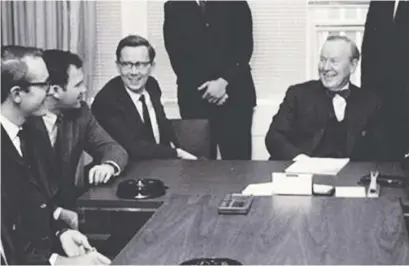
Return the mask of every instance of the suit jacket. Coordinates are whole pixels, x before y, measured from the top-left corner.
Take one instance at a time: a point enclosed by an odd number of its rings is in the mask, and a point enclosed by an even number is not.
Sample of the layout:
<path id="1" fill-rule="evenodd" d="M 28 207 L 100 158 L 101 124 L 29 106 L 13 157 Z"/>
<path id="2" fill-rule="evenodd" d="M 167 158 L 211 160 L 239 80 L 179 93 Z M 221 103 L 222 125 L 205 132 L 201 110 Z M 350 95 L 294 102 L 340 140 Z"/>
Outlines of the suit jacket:
<path id="1" fill-rule="evenodd" d="M 207 101 L 201 98 L 202 94 L 196 89 L 205 82 L 221 77 L 228 81 L 227 91 L 229 98 L 226 104 L 243 107 L 253 107 L 256 103 L 255 89 L 249 63 L 253 51 L 252 18 L 250 9 L 246 1 L 207 1 L 205 14 L 202 13 L 200 8 L 196 1 L 167 1 L 164 6 L 165 19 L 163 29 L 165 45 L 173 69 L 177 77 L 179 106 L 193 109 L 202 107 L 206 109 Z"/>
<path id="2" fill-rule="evenodd" d="M 3 127 L 2 126 L 1 165 L 1 198 L 2 242 L 8 262 L 11 264 L 49 264 L 48 260 L 56 244 L 60 242 L 55 237 L 55 232 L 61 228 L 61 224 L 53 221 L 52 214 L 56 207 L 54 198 L 58 190 L 58 186 L 52 183 L 48 175 L 51 173 L 47 167 L 50 163 L 44 153 L 43 147 L 33 138 L 30 139 L 29 145 L 33 160 L 29 167 L 17 151 Z"/>
<path id="3" fill-rule="evenodd" d="M 311 156 L 315 156 L 313 152 L 316 149 L 323 137 L 326 124 L 330 117 L 334 114 L 332 100 L 326 93 L 320 81 L 311 81 L 293 86 L 289 88 L 283 101 L 280 106 L 278 113 L 274 116 L 265 140 L 267 148 L 273 160 L 291 160 L 297 155 L 302 153 Z M 347 106 L 345 111 L 346 133 L 346 153 L 354 160 L 375 160 L 380 158 L 383 153 L 383 142 L 381 130 L 378 126 L 378 120 L 380 104 L 379 100 L 371 91 L 362 89 L 350 84 L 351 93 L 347 101 Z M 373 151 L 375 148 L 380 150 Z"/>
<path id="4" fill-rule="evenodd" d="M 363 88 L 368 88 L 375 91 L 381 96 L 383 104 L 383 118 L 385 123 L 384 127 L 389 131 L 387 140 L 391 149 L 390 159 L 399 160 L 403 155 L 405 145 L 402 145 L 407 139 L 409 132 L 409 123 L 404 123 L 404 121 L 409 121 L 409 16 L 409 9 L 406 14 L 406 22 L 398 24 L 396 20 L 393 16 L 395 1 L 371 1 L 368 11 L 366 20 L 362 46 L 362 81 L 361 83 Z M 408 1 L 405 5 L 409 5 Z"/>
<path id="5" fill-rule="evenodd" d="M 149 94 L 156 114 L 160 136 L 160 145 L 150 141 L 145 129 L 145 125 L 141 118 L 142 114 L 139 114 L 132 100 L 126 90 L 120 77 L 119 76 L 110 80 L 101 90 L 96 96 L 92 106 L 92 110 L 96 118 L 109 134 L 121 144 L 128 152 L 131 158 L 137 160 L 145 159 L 170 158 L 177 158 L 176 150 L 170 147 L 170 141 L 179 146 L 171 123 L 166 117 L 163 106 L 160 101 L 161 91 L 158 83 L 153 77 L 149 77 L 146 86 L 146 90 Z"/>
<path id="6" fill-rule="evenodd" d="M 128 161 L 128 155 L 124 149 L 114 140 L 110 136 L 99 124 L 92 114 L 86 103 L 82 103 L 81 109 L 71 109 L 63 112 L 63 118 L 58 130 L 58 134 L 55 146 L 59 148 L 54 150 L 49 139 L 47 130 L 42 118 L 38 117 L 34 117 L 27 122 L 31 125 L 36 128 L 37 140 L 43 144 L 55 168 L 57 179 L 62 189 L 59 195 L 59 202 L 63 207 L 70 208 L 74 208 L 77 191 L 75 184 L 75 173 L 83 150 L 93 157 L 93 162 L 100 163 L 108 161 L 114 161 L 123 171 L 126 166 Z"/>

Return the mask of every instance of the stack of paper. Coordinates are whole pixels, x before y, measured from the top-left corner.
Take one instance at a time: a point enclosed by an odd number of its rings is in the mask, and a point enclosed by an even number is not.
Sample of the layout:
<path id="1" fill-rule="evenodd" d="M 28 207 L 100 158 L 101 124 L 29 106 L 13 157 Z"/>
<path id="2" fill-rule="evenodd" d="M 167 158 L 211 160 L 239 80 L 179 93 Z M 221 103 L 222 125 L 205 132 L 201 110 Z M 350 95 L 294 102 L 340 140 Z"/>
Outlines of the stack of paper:
<path id="1" fill-rule="evenodd" d="M 300 160 L 295 162 L 291 165 L 284 171 L 287 173 L 295 173 L 297 174 L 304 173 L 322 175 L 335 175 L 349 162 L 349 158 L 323 158 L 311 157 L 313 158 L 308 158 Z"/>
<path id="2" fill-rule="evenodd" d="M 273 195 L 273 184 L 272 182 L 268 182 L 266 183 L 261 183 L 251 184 L 246 187 L 241 193 L 244 195 L 264 196 L 269 196 Z"/>

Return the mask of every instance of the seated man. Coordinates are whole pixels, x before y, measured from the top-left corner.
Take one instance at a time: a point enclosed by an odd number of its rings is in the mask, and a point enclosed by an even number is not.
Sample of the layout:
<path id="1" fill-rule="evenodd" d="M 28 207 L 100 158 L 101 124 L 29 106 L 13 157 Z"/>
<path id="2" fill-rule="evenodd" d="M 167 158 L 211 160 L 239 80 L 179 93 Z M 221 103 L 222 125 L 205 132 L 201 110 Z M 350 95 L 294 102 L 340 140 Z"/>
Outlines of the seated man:
<path id="1" fill-rule="evenodd" d="M 75 185 L 75 174 L 82 152 L 85 151 L 92 156 L 97 165 L 90 169 L 88 179 L 90 184 L 106 183 L 110 178 L 119 174 L 126 166 L 128 159 L 126 151 L 115 141 L 109 135 L 96 121 L 86 103 L 81 101 L 86 90 L 81 59 L 76 55 L 68 51 L 46 50 L 43 57 L 50 74 L 51 89 L 45 103 L 48 111 L 43 118 L 35 118 L 30 121 L 38 130 L 47 146 L 48 153 L 52 158 L 59 184 L 63 188 L 59 202 L 66 208 L 74 208 L 77 195 L 77 189 Z"/>
<path id="2" fill-rule="evenodd" d="M 32 48 L 17 46 L 6 46 L 1 49 L 1 111 L 0 120 L 2 129 L 1 162 L 1 250 L 2 262 L 12 264 L 94 264 L 109 264 L 110 260 L 98 253 L 90 246 L 86 237 L 76 230 L 68 230 L 53 219 L 57 210 L 54 199 L 58 189 L 49 176 L 49 162 L 40 143 L 33 136 L 33 129 L 24 123 L 30 115 L 41 115 L 45 113 L 44 103 L 49 87 L 49 74 L 42 58 L 42 51 Z M 64 256 L 57 254 L 58 249 Z"/>
<path id="3" fill-rule="evenodd" d="M 266 146 L 271 156 L 270 160 L 295 160 L 310 156 L 315 157 L 350 158 L 354 160 L 374 160 L 379 159 L 382 153 L 378 122 L 380 102 L 371 91 L 361 89 L 350 83 L 350 77 L 356 69 L 360 55 L 356 46 L 351 40 L 344 36 L 329 36 L 322 48 L 318 67 L 320 80 L 315 80 L 291 86 L 288 90 L 278 112 L 274 117 L 265 139 Z M 374 150 L 380 147 L 380 151 Z"/>
<path id="4" fill-rule="evenodd" d="M 163 159 L 167 158 L 196 159 L 196 157 L 178 147 L 178 141 L 175 136 L 171 123 L 166 117 L 163 106 L 160 101 L 161 93 L 158 82 L 150 75 L 154 66 L 155 51 L 147 40 L 139 36 L 130 35 L 119 42 L 116 52 L 117 66 L 120 75 L 110 80 L 101 90 L 97 95 L 92 106 L 93 113 L 102 126 L 106 129 L 108 133 L 122 145 L 128 152 L 131 158 L 135 160 L 148 159 Z"/>

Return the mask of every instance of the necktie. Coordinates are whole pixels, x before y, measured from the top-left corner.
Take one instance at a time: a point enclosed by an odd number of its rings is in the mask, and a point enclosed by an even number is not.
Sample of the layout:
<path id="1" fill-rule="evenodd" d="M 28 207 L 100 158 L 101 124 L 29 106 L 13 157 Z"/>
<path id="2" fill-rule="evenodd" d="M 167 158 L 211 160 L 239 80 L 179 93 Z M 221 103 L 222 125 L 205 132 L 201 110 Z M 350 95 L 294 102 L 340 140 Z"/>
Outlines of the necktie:
<path id="1" fill-rule="evenodd" d="M 28 163 L 29 154 L 28 149 L 27 139 L 25 135 L 26 135 L 24 129 L 20 129 L 17 136 L 19 137 L 20 141 L 20 148 L 22 155 L 22 156 L 27 163 Z"/>
<path id="2" fill-rule="evenodd" d="M 142 102 L 143 114 L 143 118 L 145 126 L 145 129 L 148 137 L 152 142 L 156 143 L 154 136 L 152 125 L 148 109 L 146 103 L 145 97 L 143 94 L 140 98 L 141 104 Z"/>
<path id="3" fill-rule="evenodd" d="M 51 133 L 52 137 L 50 138 L 52 139 L 51 143 L 54 148 L 55 151 L 56 149 L 57 144 L 58 146 L 59 141 L 58 141 L 60 137 L 61 126 L 63 118 L 63 115 L 61 114 L 59 114 L 55 122 L 53 129 Z"/>
<path id="4" fill-rule="evenodd" d="M 343 121 L 345 114 L 346 104 L 346 100 L 349 96 L 350 95 L 350 91 L 349 89 L 347 90 L 337 91 L 333 91 L 327 90 L 327 94 L 331 97 L 332 97 L 332 101 L 335 115 L 338 121 Z"/>

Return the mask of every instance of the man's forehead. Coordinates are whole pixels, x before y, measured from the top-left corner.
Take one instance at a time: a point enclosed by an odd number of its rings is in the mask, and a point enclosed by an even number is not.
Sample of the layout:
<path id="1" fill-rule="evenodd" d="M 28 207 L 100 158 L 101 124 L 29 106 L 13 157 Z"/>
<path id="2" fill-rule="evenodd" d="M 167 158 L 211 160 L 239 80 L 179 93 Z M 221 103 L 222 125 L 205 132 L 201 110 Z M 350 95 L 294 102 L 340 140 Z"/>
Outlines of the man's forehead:
<path id="1" fill-rule="evenodd" d="M 139 61 L 148 59 L 149 61 L 149 52 L 147 47 L 145 46 L 138 46 L 134 47 L 130 46 L 125 46 L 121 51 L 121 58 L 122 60 L 131 61 Z"/>
<path id="2" fill-rule="evenodd" d="M 324 55 L 324 54 L 331 55 L 331 57 L 336 57 L 349 56 L 350 50 L 350 45 L 346 42 L 342 40 L 332 40 L 330 41 L 326 41 L 323 46 L 321 50 L 321 54 Z"/>
<path id="3" fill-rule="evenodd" d="M 78 82 L 84 79 L 84 75 L 82 67 L 77 67 L 74 65 L 70 65 L 68 69 L 68 75 L 69 81 L 76 82 Z"/>

